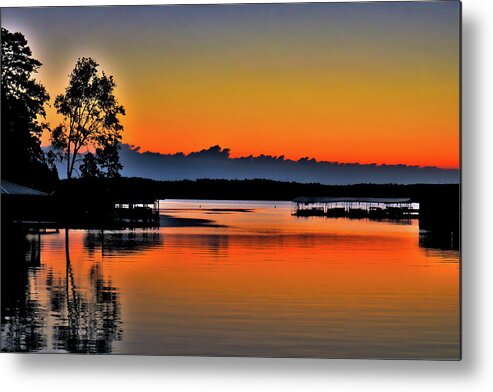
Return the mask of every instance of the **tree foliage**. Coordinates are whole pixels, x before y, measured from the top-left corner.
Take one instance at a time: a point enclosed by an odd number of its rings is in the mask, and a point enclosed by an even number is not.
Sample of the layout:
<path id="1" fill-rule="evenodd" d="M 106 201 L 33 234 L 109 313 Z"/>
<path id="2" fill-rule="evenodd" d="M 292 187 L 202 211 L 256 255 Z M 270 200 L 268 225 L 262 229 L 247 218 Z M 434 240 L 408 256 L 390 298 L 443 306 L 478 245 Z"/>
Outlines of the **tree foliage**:
<path id="1" fill-rule="evenodd" d="M 1 153 L 2 169 L 2 178 L 33 186 L 39 185 L 40 181 L 47 183 L 55 181 L 57 177 L 56 173 L 49 170 L 41 145 L 40 137 L 48 125 L 42 121 L 46 116 L 45 105 L 49 100 L 49 96 L 44 87 L 33 76 L 38 70 L 42 64 L 32 56 L 32 52 L 24 36 L 18 32 L 12 33 L 1 27 L 1 121 L 2 143 Z"/>
<path id="2" fill-rule="evenodd" d="M 119 104 L 114 94 L 114 90 L 116 86 L 113 76 L 98 72 L 98 64 L 93 58 L 79 58 L 70 76 L 69 83 L 64 93 L 56 97 L 54 105 L 58 113 L 63 116 L 63 123 L 52 130 L 51 137 L 52 148 L 49 154 L 51 161 L 57 160 L 67 164 L 67 178 L 71 179 L 75 171 L 86 177 L 117 177 L 122 166 L 118 155 L 123 127 L 120 122 L 120 116 L 125 115 L 124 107 Z"/>
<path id="3" fill-rule="evenodd" d="M 80 173 L 82 178 L 99 177 L 101 177 L 101 173 L 99 169 L 97 160 L 94 154 L 90 152 L 89 152 L 84 155 L 84 157 L 80 166 Z"/>

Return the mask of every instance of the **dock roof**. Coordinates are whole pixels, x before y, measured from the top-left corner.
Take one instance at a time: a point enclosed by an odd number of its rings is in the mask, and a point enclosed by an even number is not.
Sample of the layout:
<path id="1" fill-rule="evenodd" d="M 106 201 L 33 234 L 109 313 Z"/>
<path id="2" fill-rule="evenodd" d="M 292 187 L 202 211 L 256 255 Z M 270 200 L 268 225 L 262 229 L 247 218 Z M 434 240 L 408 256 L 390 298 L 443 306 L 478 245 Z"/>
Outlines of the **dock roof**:
<path id="1" fill-rule="evenodd" d="M 293 200 L 294 203 L 304 203 L 308 204 L 321 203 L 339 203 L 350 202 L 373 203 L 391 204 L 404 203 L 410 203 L 412 198 L 385 198 L 363 197 L 298 197 Z"/>
<path id="2" fill-rule="evenodd" d="M 1 195 L 15 195 L 20 196 L 18 195 L 27 196 L 48 196 L 48 194 L 44 192 L 40 191 L 27 187 L 7 181 L 1 180 Z"/>

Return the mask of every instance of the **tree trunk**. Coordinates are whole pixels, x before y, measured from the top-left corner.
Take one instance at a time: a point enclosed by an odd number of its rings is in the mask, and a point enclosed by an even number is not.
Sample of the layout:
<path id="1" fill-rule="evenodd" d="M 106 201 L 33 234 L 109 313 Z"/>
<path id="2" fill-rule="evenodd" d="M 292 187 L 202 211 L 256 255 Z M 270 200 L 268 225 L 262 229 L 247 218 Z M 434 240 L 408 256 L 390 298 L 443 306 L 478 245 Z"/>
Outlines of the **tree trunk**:
<path id="1" fill-rule="evenodd" d="M 70 150 L 71 146 L 70 145 L 70 137 L 68 141 L 67 152 L 67 179 L 71 180 L 71 175 L 72 173 L 70 169 L 71 165 L 70 164 L 70 155 L 71 157 Z"/>

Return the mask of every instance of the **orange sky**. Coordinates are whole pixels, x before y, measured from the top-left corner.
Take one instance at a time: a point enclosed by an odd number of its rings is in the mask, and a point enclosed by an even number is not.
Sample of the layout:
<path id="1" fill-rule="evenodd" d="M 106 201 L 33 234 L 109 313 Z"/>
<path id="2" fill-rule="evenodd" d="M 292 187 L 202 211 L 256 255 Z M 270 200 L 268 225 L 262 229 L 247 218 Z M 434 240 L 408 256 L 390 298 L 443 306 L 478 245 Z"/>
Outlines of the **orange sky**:
<path id="1" fill-rule="evenodd" d="M 457 168 L 459 163 L 459 10 L 456 2 L 429 3 L 354 4 L 285 5 L 265 6 L 157 7 L 16 9 L 2 11 L 2 26 L 25 33 L 36 57 L 44 63 L 38 77 L 53 98 L 64 90 L 77 57 L 94 56 L 106 72 L 113 74 L 118 85 L 116 93 L 127 112 L 123 141 L 141 147 L 142 151 L 168 153 L 197 151 L 216 144 L 231 149 L 232 157 L 261 154 L 280 155 L 293 159 L 309 156 L 321 160 L 345 162 L 404 164 Z M 49 108 L 48 121 L 55 126 L 61 119 Z M 61 34 L 69 24 L 72 33 Z"/>

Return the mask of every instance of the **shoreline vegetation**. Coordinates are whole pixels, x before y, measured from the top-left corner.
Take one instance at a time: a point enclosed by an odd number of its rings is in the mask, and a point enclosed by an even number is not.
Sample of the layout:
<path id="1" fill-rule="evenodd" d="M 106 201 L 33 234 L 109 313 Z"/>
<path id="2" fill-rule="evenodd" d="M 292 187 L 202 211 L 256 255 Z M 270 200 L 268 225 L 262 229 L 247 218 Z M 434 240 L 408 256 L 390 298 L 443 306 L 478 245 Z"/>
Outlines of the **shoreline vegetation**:
<path id="1" fill-rule="evenodd" d="M 458 249 L 460 241 L 460 184 L 415 184 L 411 185 L 385 184 L 326 185 L 311 183 L 283 182 L 263 179 L 251 180 L 227 180 L 213 179 L 170 181 L 160 181 L 141 178 L 121 178 L 93 178 L 62 180 L 57 183 L 48 196 L 26 202 L 21 200 L 20 205 L 9 207 L 4 199 L 4 215 L 3 222 L 14 221 L 52 222 L 59 228 L 84 229 L 103 229 L 108 230 L 121 228 L 114 219 L 115 205 L 119 203 L 150 203 L 157 200 L 178 199 L 291 201 L 299 196 L 322 197 L 363 197 L 410 198 L 411 202 L 420 204 L 419 221 L 420 230 L 430 232 L 439 243 L 448 244 L 452 243 L 451 247 Z M 160 222 L 169 222 L 172 226 L 184 224 L 166 216 L 166 211 L 161 211 Z M 204 225 L 215 227 L 212 222 L 200 222 Z"/>
<path id="2" fill-rule="evenodd" d="M 136 177 L 121 177 L 119 178 L 84 178 L 68 180 L 61 180 L 53 189 L 52 196 L 65 195 L 70 199 L 82 202 L 81 195 L 89 197 L 96 194 L 116 199 L 141 199 L 148 198 L 157 200 L 174 199 L 234 200 L 242 200 L 291 201 L 299 196 L 328 197 L 408 197 L 417 202 L 434 199 L 441 199 L 445 202 L 449 199 L 459 200 L 459 184 L 378 184 L 366 183 L 347 185 L 326 185 L 318 183 L 311 183 L 289 182 L 264 179 L 240 179 L 236 180 L 216 179 L 181 180 L 155 180 Z"/>

